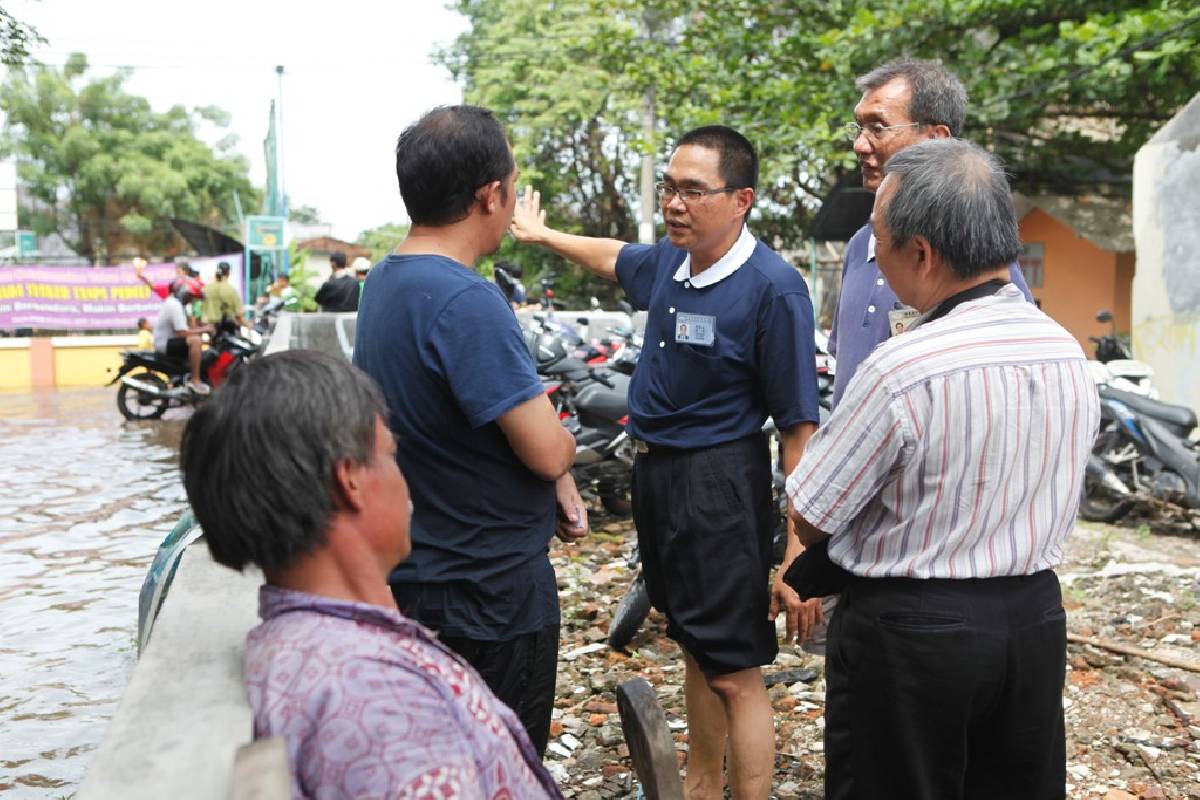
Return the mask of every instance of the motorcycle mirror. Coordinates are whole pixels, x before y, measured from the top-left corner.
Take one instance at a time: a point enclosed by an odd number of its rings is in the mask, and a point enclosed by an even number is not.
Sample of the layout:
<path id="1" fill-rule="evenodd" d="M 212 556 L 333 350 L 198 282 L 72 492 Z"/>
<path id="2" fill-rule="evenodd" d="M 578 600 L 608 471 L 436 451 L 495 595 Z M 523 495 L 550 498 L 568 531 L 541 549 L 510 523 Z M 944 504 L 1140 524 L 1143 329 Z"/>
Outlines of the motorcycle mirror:
<path id="1" fill-rule="evenodd" d="M 1096 321 L 1103 323 L 1111 322 L 1113 319 L 1113 315 L 1111 311 L 1107 310 L 1102 310 L 1096 314 Z"/>
<path id="2" fill-rule="evenodd" d="M 589 318 L 581 316 L 576 318 L 576 323 L 580 325 L 585 325 L 585 326 L 589 324 Z"/>

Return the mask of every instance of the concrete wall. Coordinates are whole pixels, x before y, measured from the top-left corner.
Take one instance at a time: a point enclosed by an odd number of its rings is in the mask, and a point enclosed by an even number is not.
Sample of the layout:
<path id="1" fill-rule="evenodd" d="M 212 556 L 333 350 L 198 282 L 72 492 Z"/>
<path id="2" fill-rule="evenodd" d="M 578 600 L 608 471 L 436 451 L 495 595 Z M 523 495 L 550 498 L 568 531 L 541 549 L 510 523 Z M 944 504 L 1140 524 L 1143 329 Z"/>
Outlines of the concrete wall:
<path id="1" fill-rule="evenodd" d="M 1133 284 L 1133 343 L 1135 356 L 1155 368 L 1155 383 L 1163 400 L 1200 409 L 1200 192 L 1200 93 L 1138 152 L 1134 165 L 1134 225 L 1138 265 Z"/>
<path id="2" fill-rule="evenodd" d="M 1071 228 L 1039 209 L 1035 209 L 1020 221 L 1020 235 L 1022 243 L 1041 243 L 1044 247 L 1043 286 L 1030 288 L 1034 297 L 1042 303 L 1042 309 L 1075 336 L 1088 355 L 1094 349 L 1087 337 L 1107 334 L 1111 326 L 1095 321 L 1096 313 L 1104 309 L 1113 311 L 1117 331 L 1130 331 L 1129 278 L 1132 272 L 1132 255 L 1114 253 L 1100 248 L 1074 233 Z"/>
<path id="3" fill-rule="evenodd" d="M 121 364 L 120 352 L 137 347 L 137 337 L 130 335 L 100 336 L 73 336 L 22 338 L 0 338 L 0 389 L 28 390 L 34 388 L 103 386 L 110 381 Z"/>

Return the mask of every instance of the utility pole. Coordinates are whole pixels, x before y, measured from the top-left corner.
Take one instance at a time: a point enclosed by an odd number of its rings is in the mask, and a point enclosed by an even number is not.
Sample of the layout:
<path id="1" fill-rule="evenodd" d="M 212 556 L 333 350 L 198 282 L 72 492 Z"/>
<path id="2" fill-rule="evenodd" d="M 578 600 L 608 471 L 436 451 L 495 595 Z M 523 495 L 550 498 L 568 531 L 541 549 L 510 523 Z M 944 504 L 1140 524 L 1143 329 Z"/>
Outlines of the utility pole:
<path id="1" fill-rule="evenodd" d="M 284 65 L 278 65 L 274 68 L 277 75 L 277 107 L 278 123 L 276 145 L 277 151 L 279 192 L 285 216 L 288 203 L 285 185 L 284 170 L 283 132 L 283 79 Z"/>
<path id="2" fill-rule="evenodd" d="M 655 86 L 651 83 L 646 89 L 643 99 L 642 120 L 642 134 L 645 150 L 641 158 L 640 188 L 641 202 L 641 221 L 639 227 L 639 243 L 652 244 L 656 237 L 655 215 L 658 204 L 658 200 L 654 188 L 656 171 L 655 166 L 656 151 L 655 140 L 656 126 L 655 122 L 656 108 Z M 653 11 L 647 9 L 643 18 L 648 46 L 652 49 L 657 26 L 657 20 Z"/>
<path id="3" fill-rule="evenodd" d="M 643 137 L 647 150 L 642 154 L 641 161 L 640 189 L 641 199 L 641 222 L 639 226 L 639 243 L 652 244 L 655 240 L 655 212 L 658 202 L 654 189 L 655 179 L 655 149 L 654 145 L 655 127 L 655 88 L 651 85 L 646 89 L 643 101 Z"/>

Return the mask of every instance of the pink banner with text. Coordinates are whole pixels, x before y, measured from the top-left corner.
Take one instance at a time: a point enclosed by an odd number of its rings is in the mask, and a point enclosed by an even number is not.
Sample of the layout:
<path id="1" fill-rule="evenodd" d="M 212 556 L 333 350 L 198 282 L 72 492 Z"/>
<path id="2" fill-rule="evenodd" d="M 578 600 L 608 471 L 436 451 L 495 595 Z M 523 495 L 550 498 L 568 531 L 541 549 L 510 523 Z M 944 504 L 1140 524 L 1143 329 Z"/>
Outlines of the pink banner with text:
<path id="1" fill-rule="evenodd" d="M 55 330 L 135 329 L 138 317 L 145 317 L 153 323 L 163 300 L 138 278 L 132 265 L 105 267 L 16 266 L 0 267 L 0 329 L 35 328 Z M 217 264 L 223 261 L 231 265 L 230 283 L 242 294 L 242 254 L 207 258 L 189 258 L 186 263 L 198 271 L 205 284 L 214 281 Z M 176 268 L 172 263 L 147 265 L 143 274 L 155 284 L 169 284 L 175 279 Z"/>

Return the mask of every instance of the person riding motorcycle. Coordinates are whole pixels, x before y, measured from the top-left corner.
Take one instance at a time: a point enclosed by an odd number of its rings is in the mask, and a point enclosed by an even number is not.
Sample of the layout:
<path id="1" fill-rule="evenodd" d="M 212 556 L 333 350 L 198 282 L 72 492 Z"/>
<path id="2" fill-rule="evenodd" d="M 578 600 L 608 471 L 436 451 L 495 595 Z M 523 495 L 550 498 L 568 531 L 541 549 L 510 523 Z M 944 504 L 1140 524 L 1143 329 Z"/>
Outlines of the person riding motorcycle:
<path id="1" fill-rule="evenodd" d="M 214 332 L 211 325 L 190 324 L 185 310 L 192 302 L 201 298 L 203 290 L 198 280 L 189 279 L 179 283 L 174 292 L 164 300 L 154 326 L 153 337 L 155 350 L 169 358 L 188 361 L 191 373 L 189 388 L 197 394 L 208 394 L 210 389 L 203 381 L 200 368 L 202 344 L 200 334 Z"/>

